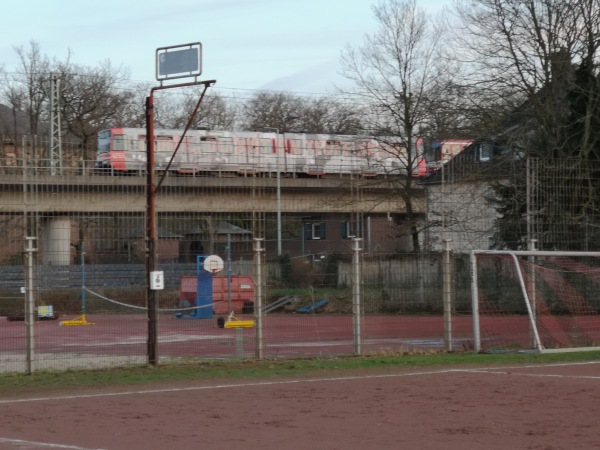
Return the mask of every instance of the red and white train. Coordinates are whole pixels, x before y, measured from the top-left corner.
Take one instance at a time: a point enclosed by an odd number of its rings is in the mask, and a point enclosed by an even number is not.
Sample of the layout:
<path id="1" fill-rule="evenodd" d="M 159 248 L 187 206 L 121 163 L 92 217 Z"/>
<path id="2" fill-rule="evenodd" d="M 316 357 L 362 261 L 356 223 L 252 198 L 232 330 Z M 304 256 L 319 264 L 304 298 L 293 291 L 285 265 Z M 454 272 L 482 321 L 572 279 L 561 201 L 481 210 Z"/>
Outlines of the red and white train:
<path id="1" fill-rule="evenodd" d="M 420 138 L 418 142 L 421 146 L 420 154 L 424 154 L 427 161 L 427 173 L 432 173 L 436 171 L 453 158 L 464 150 L 467 146 L 471 145 L 473 141 L 468 139 L 454 139 L 434 140 L 425 148 L 423 142 Z"/>
<path id="2" fill-rule="evenodd" d="M 341 174 L 358 174 L 364 176 L 391 175 L 407 175 L 408 161 L 405 148 L 399 144 L 384 144 L 380 141 L 368 137 L 344 135 L 295 133 L 214 131 L 204 130 L 188 130 L 174 158 L 173 154 L 182 136 L 182 130 L 163 129 L 155 131 L 155 166 L 157 170 L 165 170 L 172 158 L 168 171 L 179 174 L 261 174 L 278 172 L 296 176 L 321 176 Z M 142 128 L 111 128 L 100 132 L 98 136 L 98 147 L 94 172 L 108 174 L 131 174 L 146 171 L 146 130 Z M 416 177 L 426 175 L 425 156 L 421 153 L 412 158 L 411 175 Z"/>

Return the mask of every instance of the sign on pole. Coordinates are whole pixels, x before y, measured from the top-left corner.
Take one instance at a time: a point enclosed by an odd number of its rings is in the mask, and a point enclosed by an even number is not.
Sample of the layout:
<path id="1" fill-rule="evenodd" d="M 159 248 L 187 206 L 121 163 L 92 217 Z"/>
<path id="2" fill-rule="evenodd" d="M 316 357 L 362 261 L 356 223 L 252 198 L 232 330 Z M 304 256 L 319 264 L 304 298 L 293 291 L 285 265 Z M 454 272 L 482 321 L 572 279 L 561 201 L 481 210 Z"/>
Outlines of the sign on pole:
<path id="1" fill-rule="evenodd" d="M 156 79 L 159 81 L 181 78 L 199 76 L 202 71 L 202 46 L 200 42 L 186 44 L 159 48 L 156 51 Z"/>

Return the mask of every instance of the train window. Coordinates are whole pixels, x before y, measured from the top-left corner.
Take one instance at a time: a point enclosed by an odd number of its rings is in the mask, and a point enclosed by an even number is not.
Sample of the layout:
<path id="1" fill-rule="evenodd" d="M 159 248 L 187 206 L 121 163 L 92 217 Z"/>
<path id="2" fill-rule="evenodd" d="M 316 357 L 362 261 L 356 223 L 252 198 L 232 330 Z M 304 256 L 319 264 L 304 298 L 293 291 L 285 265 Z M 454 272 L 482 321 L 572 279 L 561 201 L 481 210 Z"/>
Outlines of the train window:
<path id="1" fill-rule="evenodd" d="M 360 144 L 359 142 L 357 147 L 359 155 L 363 156 L 364 157 L 371 156 L 374 152 L 374 147 L 370 146 L 369 142 L 361 142 Z"/>
<path id="2" fill-rule="evenodd" d="M 273 144 L 273 140 L 271 139 L 260 139 L 258 140 L 259 150 L 260 154 L 269 154 L 274 153 Z"/>
<path id="3" fill-rule="evenodd" d="M 345 142 L 342 146 L 342 155 L 346 156 L 350 156 L 354 155 L 355 151 L 356 151 L 354 142 Z"/>
<path id="4" fill-rule="evenodd" d="M 425 154 L 424 143 L 422 139 L 418 139 L 416 143 L 416 150 L 417 156 L 423 157 L 422 156 Z"/>
<path id="5" fill-rule="evenodd" d="M 289 153 L 293 154 L 294 155 L 301 155 L 303 152 L 302 145 L 302 141 L 298 140 L 290 140 L 292 139 L 288 140 Z"/>
<path id="6" fill-rule="evenodd" d="M 254 148 L 250 139 L 239 137 L 240 138 L 236 138 L 235 143 L 236 151 L 238 151 L 242 154 L 251 154 L 254 152 Z"/>
<path id="7" fill-rule="evenodd" d="M 99 133 L 98 138 L 98 153 L 104 153 L 109 152 L 110 148 L 110 131 L 103 131 Z"/>
<path id="8" fill-rule="evenodd" d="M 138 134 L 137 139 L 132 139 L 130 143 L 130 149 L 133 151 L 145 151 L 146 149 L 146 135 L 139 135 Z"/>
<path id="9" fill-rule="evenodd" d="M 230 138 L 222 138 L 218 140 L 218 142 L 217 147 L 219 151 L 219 153 L 224 154 L 229 154 L 234 153 L 234 147 L 233 140 Z"/>
<path id="10" fill-rule="evenodd" d="M 126 142 L 125 135 L 120 134 L 118 135 L 114 135 L 113 138 L 113 150 L 117 151 L 121 151 L 125 150 Z"/>
<path id="11" fill-rule="evenodd" d="M 321 141 L 313 140 L 307 140 L 307 148 L 310 154 L 312 154 L 315 156 L 320 156 L 323 154 L 323 150 L 321 147 Z"/>
<path id="12" fill-rule="evenodd" d="M 325 155 L 333 156 L 337 156 L 341 155 L 342 147 L 342 143 L 338 140 L 327 140 L 326 143 L 325 152 L 324 150 Z"/>
<path id="13" fill-rule="evenodd" d="M 173 151 L 173 136 L 160 135 L 155 137 L 156 141 L 155 148 L 156 151 Z"/>
<path id="14" fill-rule="evenodd" d="M 217 149 L 217 138 L 213 137 L 204 136 L 200 138 L 201 144 L 201 153 L 216 153 Z"/>
<path id="15" fill-rule="evenodd" d="M 406 149 L 403 144 L 397 142 L 390 145 L 388 150 L 388 147 L 386 144 L 385 148 L 385 152 L 386 152 L 388 156 L 396 157 L 405 156 L 405 158 L 407 154 Z"/>

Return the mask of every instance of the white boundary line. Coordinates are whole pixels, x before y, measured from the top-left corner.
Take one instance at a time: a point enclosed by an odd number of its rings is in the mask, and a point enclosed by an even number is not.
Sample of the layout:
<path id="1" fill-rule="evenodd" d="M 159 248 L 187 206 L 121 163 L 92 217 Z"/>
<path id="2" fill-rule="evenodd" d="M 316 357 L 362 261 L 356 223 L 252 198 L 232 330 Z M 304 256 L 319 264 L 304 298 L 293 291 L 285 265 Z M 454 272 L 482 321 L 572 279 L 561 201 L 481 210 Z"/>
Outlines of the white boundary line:
<path id="1" fill-rule="evenodd" d="M 496 368 L 486 368 L 457 370 L 459 371 L 471 373 L 485 373 L 501 375 L 513 375 L 529 377 L 552 378 L 564 378 L 587 379 L 600 379 L 600 375 L 596 376 L 582 375 L 571 375 L 549 374 L 521 373 L 514 371 L 519 369 L 557 367 L 565 367 L 600 364 L 600 361 L 592 361 L 588 362 L 556 363 L 531 365 L 505 366 L 502 367 L 503 371 Z"/>
<path id="2" fill-rule="evenodd" d="M 62 449 L 79 450 L 106 450 L 104 449 L 95 449 L 70 445 L 56 444 L 40 442 L 17 439 L 13 439 L 5 438 L 0 437 L 0 443 L 15 444 L 21 446 L 28 446 L 24 448 L 31 448 L 32 446 L 44 448 Z"/>
<path id="3" fill-rule="evenodd" d="M 529 377 L 550 378 L 563 378 L 586 379 L 600 379 L 600 376 L 578 376 L 570 375 L 548 374 L 543 374 L 523 373 L 504 371 L 482 370 L 466 370 L 463 372 L 476 373 L 483 373 L 499 375 L 508 375 Z"/>
<path id="4" fill-rule="evenodd" d="M 296 379 L 277 381 L 269 381 L 246 383 L 240 383 L 209 385 L 178 388 L 156 389 L 132 391 L 114 392 L 95 394 L 70 395 L 66 396 L 50 397 L 42 397 L 19 399 L 12 399 L 0 400 L 0 404 L 4 404 L 59 400 L 80 399 L 132 395 L 145 395 L 155 393 L 162 393 L 195 391 L 251 387 L 272 386 L 320 382 L 343 381 L 384 378 L 440 374 L 454 372 L 456 370 L 442 370 L 436 371 L 415 372 L 399 374 L 384 374 L 361 376 L 354 376 L 323 378 Z"/>
<path id="5" fill-rule="evenodd" d="M 547 364 L 503 366 L 500 371 L 498 367 L 443 369 L 439 370 L 389 374 L 381 374 L 358 376 L 350 376 L 283 380 L 277 381 L 263 381 L 247 383 L 236 383 L 173 388 L 140 390 L 91 394 L 71 395 L 51 397 L 38 397 L 19 399 L 10 399 L 0 400 L 0 404 L 12 404 L 32 402 L 109 397 L 131 395 L 144 395 L 156 393 L 183 392 L 265 386 L 276 386 L 294 384 L 360 380 L 373 379 L 394 378 L 453 373 L 482 373 L 514 375 L 538 377 L 576 378 L 587 379 L 600 379 L 600 376 L 571 376 L 540 374 L 526 374 L 506 371 L 530 368 L 563 367 L 571 366 L 600 364 L 600 361 L 588 362 L 564 363 Z"/>

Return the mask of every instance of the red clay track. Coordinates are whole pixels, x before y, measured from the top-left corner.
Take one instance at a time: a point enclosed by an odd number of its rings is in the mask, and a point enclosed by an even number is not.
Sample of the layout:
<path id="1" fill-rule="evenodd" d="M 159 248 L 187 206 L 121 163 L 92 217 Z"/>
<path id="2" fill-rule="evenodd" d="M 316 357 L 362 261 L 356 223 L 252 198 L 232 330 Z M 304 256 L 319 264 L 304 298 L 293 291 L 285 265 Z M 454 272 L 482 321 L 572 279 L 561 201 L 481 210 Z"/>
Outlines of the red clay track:
<path id="1" fill-rule="evenodd" d="M 66 360 L 76 355 L 107 357 L 145 356 L 147 351 L 147 318 L 142 314 L 132 315 L 88 315 L 87 320 L 96 324 L 91 326 L 59 327 L 59 321 L 40 321 L 35 324 L 35 352 L 40 355 L 50 354 Z M 310 315 L 293 314 L 284 315 L 273 314 L 265 317 L 263 332 L 265 357 L 327 357 L 354 354 L 352 316 Z M 220 358 L 253 357 L 255 353 L 255 330 L 247 328 L 238 330 L 217 328 L 217 319 L 178 319 L 171 315 L 159 317 L 159 356 L 173 358 L 181 357 Z M 444 349 L 442 316 L 365 316 L 361 325 L 362 348 L 364 352 Z M 0 354 L 24 355 L 26 342 L 24 322 L 4 322 L 0 322 Z M 454 345 L 461 350 L 472 334 L 470 317 L 455 317 L 453 324 Z"/>
<path id="2" fill-rule="evenodd" d="M 59 321 L 40 321 L 35 324 L 35 341 L 36 369 L 65 369 L 75 367 L 96 367 L 144 363 L 147 352 L 147 317 L 143 314 L 127 315 L 89 315 L 88 320 L 96 324 L 91 326 L 59 327 Z M 302 314 L 269 314 L 263 320 L 263 357 L 268 358 L 331 357 L 354 354 L 352 317 L 348 315 Z M 158 326 L 158 355 L 165 360 L 176 358 L 253 358 L 256 353 L 255 328 L 225 329 L 217 327 L 217 319 L 178 319 L 171 315 L 161 315 Z M 361 353 L 444 350 L 443 318 L 439 316 L 415 316 L 362 316 L 361 332 Z M 544 345 L 551 348 L 567 338 L 581 346 L 600 345 L 600 316 L 586 317 L 565 317 L 543 318 L 539 323 L 540 333 Z M 526 349 L 532 342 L 529 322 L 525 316 L 508 316 L 504 317 L 481 317 L 483 350 L 501 342 Z M 0 345 L 1 371 L 23 371 L 23 363 L 26 352 L 26 329 L 23 322 L 9 322 L 3 320 L 0 324 Z M 465 350 L 472 348 L 473 337 L 471 316 L 455 316 L 452 320 L 452 349 Z"/>
<path id="3" fill-rule="evenodd" d="M 6 398 L 1 400 L 0 449 L 36 449 L 53 448 L 125 450 L 209 448 L 215 450 L 238 448 L 267 450 L 344 449 L 496 450 L 515 449 L 600 449 L 597 420 L 600 413 L 600 362 L 586 364 L 479 368 L 427 369 L 408 371 L 396 368 L 387 372 L 355 373 L 327 379 L 218 380 L 147 386 L 129 391 L 101 387 L 60 396 L 49 393 L 33 398 Z"/>

